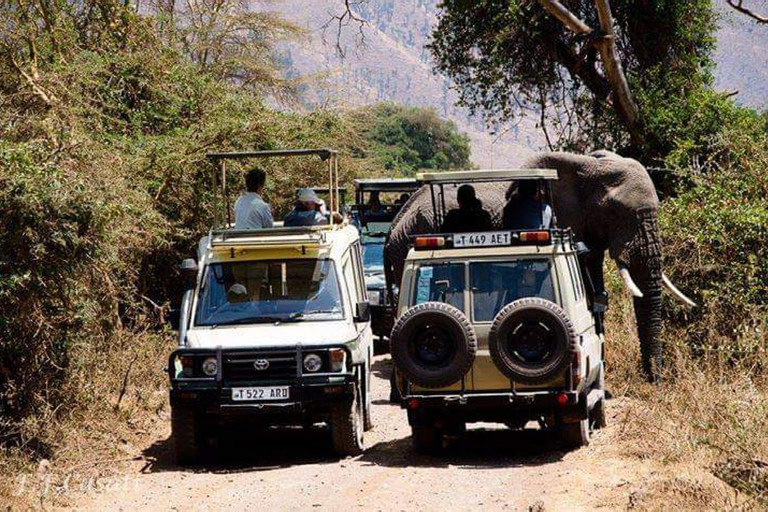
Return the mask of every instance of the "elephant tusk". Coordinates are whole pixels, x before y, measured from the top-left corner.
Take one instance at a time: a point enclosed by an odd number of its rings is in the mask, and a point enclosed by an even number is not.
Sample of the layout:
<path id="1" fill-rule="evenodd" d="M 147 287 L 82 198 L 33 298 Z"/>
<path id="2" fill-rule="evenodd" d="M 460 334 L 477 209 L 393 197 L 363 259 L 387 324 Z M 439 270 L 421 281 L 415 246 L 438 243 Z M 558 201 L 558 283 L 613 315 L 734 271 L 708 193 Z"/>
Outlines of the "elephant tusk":
<path id="1" fill-rule="evenodd" d="M 662 274 L 662 280 L 664 285 L 673 296 L 690 307 L 697 307 L 697 304 L 681 292 L 671 281 L 665 274 Z"/>
<path id="2" fill-rule="evenodd" d="M 643 294 L 634 282 L 631 277 L 629 272 L 627 268 L 623 266 L 619 268 L 619 272 L 628 290 L 629 290 L 633 297 L 638 298 L 642 298 Z"/>

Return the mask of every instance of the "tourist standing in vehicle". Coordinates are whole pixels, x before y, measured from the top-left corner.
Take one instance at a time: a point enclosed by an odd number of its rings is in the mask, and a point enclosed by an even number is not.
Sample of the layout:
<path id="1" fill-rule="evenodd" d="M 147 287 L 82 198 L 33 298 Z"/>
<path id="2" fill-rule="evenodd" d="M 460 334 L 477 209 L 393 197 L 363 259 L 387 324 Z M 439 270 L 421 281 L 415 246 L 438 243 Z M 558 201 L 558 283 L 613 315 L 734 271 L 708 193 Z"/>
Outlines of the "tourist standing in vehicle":
<path id="1" fill-rule="evenodd" d="M 550 229 L 552 218 L 552 210 L 550 205 L 546 201 L 542 200 L 537 182 L 532 180 L 521 180 L 518 185 L 518 193 L 510 199 L 504 207 L 503 216 L 503 225 L 504 229 L 514 230 L 537 229 Z"/>
<path id="2" fill-rule="evenodd" d="M 328 224 L 329 220 L 329 216 L 325 210 L 325 204 L 316 194 L 312 188 L 304 188 L 299 190 L 296 203 L 293 210 L 284 218 L 284 226 L 288 227 L 322 225 Z"/>
<path id="3" fill-rule="evenodd" d="M 242 230 L 251 230 L 269 228 L 273 228 L 273 220 L 270 205 L 263 200 L 261 195 L 266 181 L 266 175 L 264 171 L 258 167 L 253 167 L 246 175 L 245 180 L 247 192 L 241 195 L 235 202 L 235 229 Z"/>
<path id="4" fill-rule="evenodd" d="M 490 214 L 482 207 L 482 203 L 476 196 L 475 189 L 470 185 L 465 184 L 460 186 L 457 192 L 457 201 L 459 204 L 459 208 L 450 210 L 446 215 L 442 226 L 441 231 L 445 233 L 457 233 L 479 231 L 491 231 L 493 228 Z"/>

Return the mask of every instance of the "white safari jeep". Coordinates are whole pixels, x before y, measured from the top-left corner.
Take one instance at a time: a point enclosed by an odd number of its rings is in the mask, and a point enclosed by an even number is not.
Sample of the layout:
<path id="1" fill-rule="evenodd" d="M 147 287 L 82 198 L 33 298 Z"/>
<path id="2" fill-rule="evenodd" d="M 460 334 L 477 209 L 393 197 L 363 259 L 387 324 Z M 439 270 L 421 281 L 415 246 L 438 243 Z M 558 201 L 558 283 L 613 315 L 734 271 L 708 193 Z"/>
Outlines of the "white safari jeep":
<path id="1" fill-rule="evenodd" d="M 604 426 L 602 303 L 593 305 L 577 254 L 583 244 L 575 244 L 570 231 L 556 228 L 472 233 L 447 233 L 416 236 L 406 261 L 399 295 L 398 318 L 393 329 L 391 348 L 403 404 L 407 411 L 416 450 L 433 453 L 442 447 L 443 435 L 463 432 L 467 422 L 499 422 L 520 429 L 530 421 L 557 432 L 568 448 L 588 444 L 591 429 Z M 441 189 L 432 195 L 438 223 L 443 214 L 440 201 L 449 185 L 495 180 L 537 180 L 541 199 L 547 196 L 549 181 L 558 177 L 554 170 L 508 170 L 423 174 L 422 182 Z"/>
<path id="2" fill-rule="evenodd" d="M 336 452 L 346 456 L 363 451 L 363 431 L 371 426 L 369 389 L 373 346 L 358 230 L 346 222 L 336 225 L 239 231 L 218 228 L 202 240 L 198 261 L 185 260 L 184 266 L 190 277 L 188 290 L 184 297 L 179 328 L 180 345 L 170 356 L 169 367 L 172 428 L 178 462 L 194 462 L 216 437 L 217 430 L 227 418 L 245 419 L 263 425 L 310 425 L 323 422 L 329 425 Z"/>

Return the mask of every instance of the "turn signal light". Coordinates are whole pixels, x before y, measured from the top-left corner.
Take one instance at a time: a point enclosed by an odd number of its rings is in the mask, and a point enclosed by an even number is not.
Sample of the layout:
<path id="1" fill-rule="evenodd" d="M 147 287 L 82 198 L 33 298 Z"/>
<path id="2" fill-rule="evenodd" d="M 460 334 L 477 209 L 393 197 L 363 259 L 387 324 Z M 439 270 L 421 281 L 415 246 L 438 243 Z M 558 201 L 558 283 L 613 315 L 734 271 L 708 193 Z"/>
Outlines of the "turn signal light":
<path id="1" fill-rule="evenodd" d="M 331 364 L 331 370 L 336 372 L 343 371 L 345 367 L 346 357 L 346 353 L 344 349 L 338 348 L 334 348 L 329 350 L 329 356 Z"/>
<path id="2" fill-rule="evenodd" d="M 522 242 L 548 242 L 550 239 L 550 235 L 549 231 L 532 231 L 530 232 L 524 232 L 520 233 L 519 237 Z"/>
<path id="3" fill-rule="evenodd" d="M 557 395 L 557 402 L 559 406 L 563 407 L 567 405 L 568 403 L 568 398 L 567 394 L 563 393 L 561 393 Z"/>
<path id="4" fill-rule="evenodd" d="M 415 248 L 437 248 L 445 246 L 445 237 L 417 237 L 414 242 Z"/>
<path id="5" fill-rule="evenodd" d="M 417 409 L 420 405 L 420 404 L 419 400 L 415 398 L 412 398 L 408 400 L 407 405 L 409 409 Z"/>

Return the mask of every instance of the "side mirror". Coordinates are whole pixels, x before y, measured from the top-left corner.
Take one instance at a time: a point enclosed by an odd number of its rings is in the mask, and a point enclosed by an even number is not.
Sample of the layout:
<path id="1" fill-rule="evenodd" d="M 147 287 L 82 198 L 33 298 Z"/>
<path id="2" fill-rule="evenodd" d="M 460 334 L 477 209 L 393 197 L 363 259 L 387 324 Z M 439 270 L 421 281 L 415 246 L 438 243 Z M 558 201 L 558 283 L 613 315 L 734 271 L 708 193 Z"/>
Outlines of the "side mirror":
<path id="1" fill-rule="evenodd" d="M 583 242 L 576 242 L 574 246 L 575 249 L 578 255 L 580 256 L 588 253 L 591 252 L 587 245 Z"/>
<path id="2" fill-rule="evenodd" d="M 178 331 L 180 323 L 181 315 L 181 309 L 172 309 L 167 312 L 166 318 L 166 322 L 170 324 L 172 331 Z"/>
<path id="3" fill-rule="evenodd" d="M 603 291 L 595 295 L 593 303 L 593 312 L 598 313 L 604 313 L 608 309 L 609 301 L 609 297 L 607 292 Z"/>
<path id="4" fill-rule="evenodd" d="M 195 280 L 197 275 L 198 267 L 197 262 L 192 258 L 185 258 L 182 262 L 179 268 L 182 274 L 186 280 L 186 289 L 191 289 L 195 287 Z"/>
<path id="5" fill-rule="evenodd" d="M 198 266 L 196 261 L 192 258 L 187 258 L 182 261 L 180 268 L 181 272 L 186 275 L 196 273 L 198 270 Z"/>
<path id="6" fill-rule="evenodd" d="M 369 322 L 371 317 L 370 303 L 366 301 L 358 302 L 356 306 L 356 310 L 354 320 L 356 322 Z"/>

